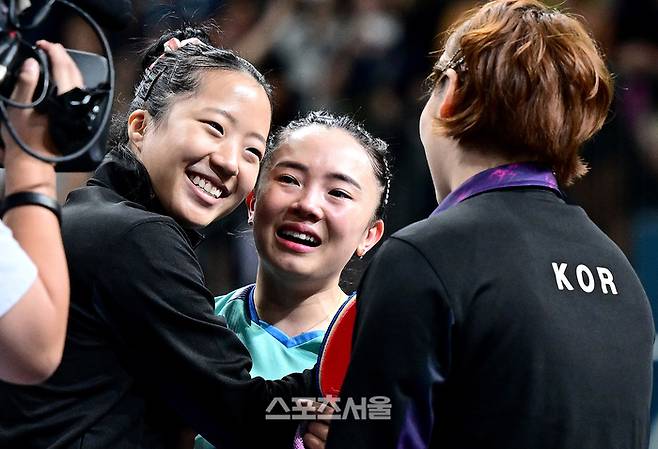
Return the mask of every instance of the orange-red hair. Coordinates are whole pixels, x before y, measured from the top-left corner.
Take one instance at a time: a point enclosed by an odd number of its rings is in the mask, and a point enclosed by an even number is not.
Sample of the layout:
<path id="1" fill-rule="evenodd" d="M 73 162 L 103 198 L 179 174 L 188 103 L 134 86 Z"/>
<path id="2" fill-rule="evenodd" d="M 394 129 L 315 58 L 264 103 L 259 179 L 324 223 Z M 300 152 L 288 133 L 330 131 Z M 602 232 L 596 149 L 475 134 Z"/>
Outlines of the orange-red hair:
<path id="1" fill-rule="evenodd" d="M 458 103 L 454 116 L 438 120 L 438 128 L 459 141 L 466 147 L 489 148 L 513 160 L 531 160 L 546 163 L 552 167 L 560 183 L 567 185 L 588 171 L 578 154 L 581 145 L 601 128 L 606 118 L 613 95 L 612 77 L 594 40 L 575 17 L 548 7 L 537 0 L 494 0 L 472 11 L 454 25 L 448 33 L 443 52 L 429 78 L 436 88 L 449 62 L 459 74 Z"/>

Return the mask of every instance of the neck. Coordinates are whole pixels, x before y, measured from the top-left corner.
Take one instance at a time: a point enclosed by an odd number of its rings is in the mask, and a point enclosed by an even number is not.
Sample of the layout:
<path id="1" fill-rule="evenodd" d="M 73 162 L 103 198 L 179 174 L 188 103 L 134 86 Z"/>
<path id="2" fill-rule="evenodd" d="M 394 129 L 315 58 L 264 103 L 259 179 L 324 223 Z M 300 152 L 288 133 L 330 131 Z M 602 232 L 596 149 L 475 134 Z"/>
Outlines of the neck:
<path id="1" fill-rule="evenodd" d="M 435 183 L 436 195 L 439 202 L 473 176 L 485 170 L 516 161 L 505 158 L 493 153 L 486 153 L 475 148 L 464 149 L 458 146 L 456 146 L 452 157 L 446 158 L 446 165 L 444 170 L 444 174 L 441 178 L 445 182 Z"/>
<path id="2" fill-rule="evenodd" d="M 258 271 L 254 296 L 255 307 L 261 319 L 275 326 L 289 336 L 293 336 L 313 330 L 325 330 L 345 298 L 344 292 L 340 289 L 337 278 L 325 283 L 315 283 L 283 280 L 279 277 L 265 271 L 261 264 Z"/>

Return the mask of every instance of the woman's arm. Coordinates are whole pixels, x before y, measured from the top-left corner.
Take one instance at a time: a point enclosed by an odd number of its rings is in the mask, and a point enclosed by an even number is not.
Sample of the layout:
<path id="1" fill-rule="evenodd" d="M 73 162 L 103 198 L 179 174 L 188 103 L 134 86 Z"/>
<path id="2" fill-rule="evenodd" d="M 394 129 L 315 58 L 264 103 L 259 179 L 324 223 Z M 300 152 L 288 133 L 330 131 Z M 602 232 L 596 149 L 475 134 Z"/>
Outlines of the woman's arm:
<path id="1" fill-rule="evenodd" d="M 123 354 L 140 380 L 148 380 L 147 386 L 189 425 L 218 447 L 287 447 L 292 443 L 297 421 L 266 420 L 266 410 L 273 400 L 280 397 L 288 404 L 293 397 L 311 397 L 315 395 L 310 372 L 288 376 L 280 381 L 269 381 L 250 377 L 251 359 L 247 350 L 234 333 L 226 326 L 224 318 L 214 315 L 214 296 L 205 288 L 202 270 L 193 251 L 181 229 L 169 219 L 156 219 L 135 225 L 111 246 L 95 288 L 102 303 L 97 305 L 104 321 L 110 322 L 121 340 Z"/>
<path id="2" fill-rule="evenodd" d="M 0 318 L 0 378 L 9 382 L 29 384 L 44 381 L 57 367 L 61 359 L 65 336 L 69 302 L 69 279 L 58 219 L 52 211 L 40 206 L 26 205 L 9 209 L 4 216 L 4 222 L 12 231 L 14 237 L 36 266 L 38 273 L 36 280 L 18 303 Z M 55 172 L 51 164 L 37 160 L 22 151 L 3 127 L 5 179 L 5 192 L 7 196 L 17 192 L 34 192 L 56 199 Z M 32 148 L 52 155 L 56 153 L 49 139 L 47 117 L 30 109 L 20 109 L 10 108 L 9 113 L 12 122 L 22 139 Z M 83 85 L 81 75 L 74 63 L 61 45 L 40 41 L 39 45 L 47 54 L 51 63 L 53 77 L 61 93 L 74 87 Z M 14 100 L 24 103 L 30 103 L 39 77 L 38 63 L 31 58 L 24 64 L 12 96 Z"/>

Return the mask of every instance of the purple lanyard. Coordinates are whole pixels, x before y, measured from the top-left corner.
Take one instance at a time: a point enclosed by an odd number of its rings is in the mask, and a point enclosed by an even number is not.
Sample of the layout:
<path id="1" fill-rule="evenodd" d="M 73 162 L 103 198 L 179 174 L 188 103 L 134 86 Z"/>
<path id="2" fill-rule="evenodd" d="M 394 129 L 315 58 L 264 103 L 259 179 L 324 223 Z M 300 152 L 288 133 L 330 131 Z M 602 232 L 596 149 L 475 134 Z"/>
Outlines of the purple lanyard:
<path id="1" fill-rule="evenodd" d="M 493 190 L 516 187 L 524 187 L 528 186 L 545 188 L 553 191 L 561 197 L 563 196 L 559 188 L 554 174 L 547 167 L 534 163 L 512 163 L 485 170 L 471 177 L 448 195 L 430 215 L 433 216 L 442 212 L 466 199 L 481 193 Z"/>

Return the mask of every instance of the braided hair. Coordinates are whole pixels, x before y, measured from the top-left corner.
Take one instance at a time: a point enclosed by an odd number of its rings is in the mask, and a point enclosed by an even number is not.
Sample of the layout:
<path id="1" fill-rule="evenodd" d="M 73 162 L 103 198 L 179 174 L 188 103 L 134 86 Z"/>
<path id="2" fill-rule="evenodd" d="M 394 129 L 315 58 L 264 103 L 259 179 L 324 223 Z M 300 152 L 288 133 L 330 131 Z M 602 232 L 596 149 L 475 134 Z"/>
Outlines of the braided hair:
<path id="1" fill-rule="evenodd" d="M 156 124 L 168 113 L 172 103 L 185 96 L 192 96 L 199 86 L 204 72 L 212 70 L 222 70 L 243 72 L 249 74 L 262 86 L 271 102 L 272 96 L 272 88 L 261 73 L 250 63 L 230 50 L 216 47 L 212 44 L 209 35 L 212 30 L 210 26 L 199 28 L 188 27 L 168 31 L 145 50 L 141 64 L 143 72 L 140 80 L 135 87 L 134 97 L 126 113 L 114 118 L 113 128 L 110 143 L 111 147 L 137 165 L 141 165 L 128 146 L 129 140 L 126 123 L 129 115 L 137 109 L 146 109 Z M 200 41 L 183 46 L 172 52 L 164 52 L 164 44 L 173 38 L 180 40 L 195 38 Z"/>
<path id="2" fill-rule="evenodd" d="M 369 156 L 376 178 L 381 189 L 380 199 L 375 213 L 374 220 L 383 218 L 389 201 L 391 179 L 392 177 L 389 157 L 388 144 L 381 139 L 373 137 L 365 128 L 348 116 L 337 116 L 325 111 L 312 111 L 305 116 L 292 121 L 272 134 L 268 142 L 267 149 L 262 161 L 261 168 L 256 186 L 257 191 L 261 180 L 271 167 L 274 154 L 292 132 L 313 125 L 319 125 L 329 128 L 339 128 L 350 134 L 365 150 Z"/>

